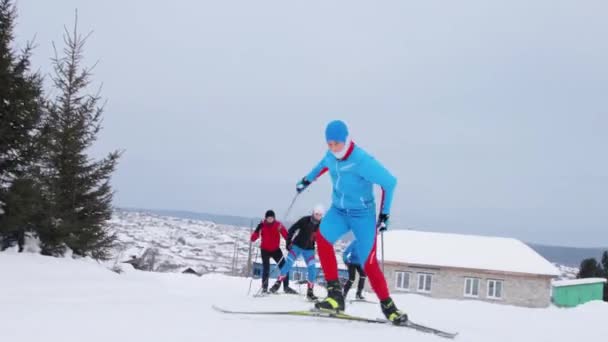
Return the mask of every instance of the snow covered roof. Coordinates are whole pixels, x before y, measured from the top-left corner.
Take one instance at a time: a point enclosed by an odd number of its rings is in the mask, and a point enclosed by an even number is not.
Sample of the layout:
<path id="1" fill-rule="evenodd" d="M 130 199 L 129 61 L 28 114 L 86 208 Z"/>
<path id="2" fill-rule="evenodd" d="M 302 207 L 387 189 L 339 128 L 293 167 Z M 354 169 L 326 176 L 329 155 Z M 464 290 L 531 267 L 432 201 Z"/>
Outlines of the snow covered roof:
<path id="1" fill-rule="evenodd" d="M 492 237 L 407 230 L 393 230 L 385 232 L 384 241 L 385 249 L 384 256 L 386 262 L 399 262 L 418 265 L 437 266 L 518 273 L 556 276 L 560 274 L 558 269 L 528 246 L 519 240 L 511 238 Z M 381 246 L 379 234 L 377 258 L 381 258 Z"/>
<path id="2" fill-rule="evenodd" d="M 606 283 L 608 279 L 602 278 L 584 278 L 582 279 L 573 279 L 557 280 L 552 282 L 552 285 L 555 287 L 571 286 L 576 285 L 590 284 L 601 283 Z"/>

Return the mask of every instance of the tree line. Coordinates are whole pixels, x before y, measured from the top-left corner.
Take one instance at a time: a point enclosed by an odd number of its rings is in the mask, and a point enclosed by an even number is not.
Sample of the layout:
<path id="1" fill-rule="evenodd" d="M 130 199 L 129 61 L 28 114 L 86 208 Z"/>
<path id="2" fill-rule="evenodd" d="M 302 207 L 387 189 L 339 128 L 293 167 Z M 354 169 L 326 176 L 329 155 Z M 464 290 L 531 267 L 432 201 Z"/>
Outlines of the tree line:
<path id="1" fill-rule="evenodd" d="M 97 160 L 88 155 L 88 151 L 95 142 L 101 127 L 104 104 L 99 90 L 92 91 L 92 68 L 83 65 L 84 47 L 90 35 L 84 35 L 77 31 L 77 15 L 72 29 L 65 28 L 61 47 L 55 47 L 50 75 L 43 75 L 32 67 L 31 60 L 36 45 L 28 41 L 22 49 L 16 49 L 15 32 L 17 9 L 12 0 L 0 0 L 0 250 L 17 245 L 21 252 L 28 236 L 38 239 L 41 253 L 46 255 L 61 256 L 69 249 L 76 255 L 107 259 L 116 237 L 108 230 L 106 221 L 111 217 L 113 190 L 109 181 L 122 152 L 114 151 Z"/>
<path id="2" fill-rule="evenodd" d="M 579 269 L 579 273 L 577 274 L 577 278 L 606 278 L 608 281 L 608 251 L 604 251 L 600 261 L 594 258 L 588 258 L 583 260 L 580 265 Z M 608 282 L 604 286 L 603 300 L 608 302 Z"/>

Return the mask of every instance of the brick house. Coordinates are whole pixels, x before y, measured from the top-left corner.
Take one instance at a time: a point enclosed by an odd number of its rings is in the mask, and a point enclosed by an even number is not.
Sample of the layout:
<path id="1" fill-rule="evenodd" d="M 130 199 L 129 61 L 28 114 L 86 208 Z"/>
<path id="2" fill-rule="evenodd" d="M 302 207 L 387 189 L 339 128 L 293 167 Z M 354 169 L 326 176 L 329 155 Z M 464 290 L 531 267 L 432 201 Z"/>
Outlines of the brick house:
<path id="1" fill-rule="evenodd" d="M 548 307 L 551 302 L 551 280 L 560 274 L 557 268 L 518 239 L 404 230 L 394 230 L 384 233 L 384 272 L 391 291 L 416 293 L 438 298 L 470 300 L 480 300 L 529 307 Z M 379 236 L 377 257 L 381 260 L 382 254 L 381 241 Z"/>

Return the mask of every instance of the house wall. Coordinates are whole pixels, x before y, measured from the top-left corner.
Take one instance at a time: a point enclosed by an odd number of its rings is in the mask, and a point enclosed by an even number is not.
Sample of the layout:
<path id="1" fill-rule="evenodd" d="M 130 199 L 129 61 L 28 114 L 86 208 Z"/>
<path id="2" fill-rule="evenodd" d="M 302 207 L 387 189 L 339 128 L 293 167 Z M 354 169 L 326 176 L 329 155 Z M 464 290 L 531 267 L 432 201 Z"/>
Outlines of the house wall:
<path id="1" fill-rule="evenodd" d="M 391 292 L 405 292 L 418 293 L 437 298 L 472 300 L 478 300 L 529 307 L 548 307 L 551 302 L 551 285 L 549 276 L 516 274 L 451 268 L 425 267 L 413 265 L 387 263 L 385 267 L 385 275 Z M 465 281 L 466 277 L 479 278 L 480 283 L 478 297 L 465 297 Z M 418 291 L 418 273 L 427 273 L 432 274 L 432 287 L 430 293 L 422 293 Z M 502 280 L 502 299 L 497 299 L 488 298 L 488 283 L 489 279 Z M 396 288 L 396 271 L 403 271 L 410 272 L 410 285 L 409 290 L 401 290 Z"/>
<path id="2" fill-rule="evenodd" d="M 595 283 L 593 284 L 584 284 L 568 286 L 553 287 L 553 301 L 555 305 L 563 307 L 574 307 L 580 304 L 595 300 L 603 300 L 603 293 L 604 283 Z"/>

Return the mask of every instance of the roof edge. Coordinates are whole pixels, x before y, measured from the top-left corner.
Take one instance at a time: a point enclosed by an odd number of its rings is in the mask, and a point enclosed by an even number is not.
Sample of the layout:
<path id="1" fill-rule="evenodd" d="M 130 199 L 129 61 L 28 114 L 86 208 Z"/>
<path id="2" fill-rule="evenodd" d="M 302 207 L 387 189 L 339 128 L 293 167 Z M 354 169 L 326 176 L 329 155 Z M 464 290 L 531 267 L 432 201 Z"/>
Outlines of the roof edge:
<path id="1" fill-rule="evenodd" d="M 459 267 L 443 265 L 414 264 L 405 262 L 385 261 L 385 265 L 398 266 L 408 266 L 424 268 L 432 269 L 435 268 L 451 269 L 456 270 L 466 270 L 473 271 L 478 273 L 503 274 L 507 275 L 524 276 L 540 276 L 550 278 L 555 278 L 562 274 L 556 269 L 557 273 L 539 273 L 519 272 L 499 270 Z"/>

